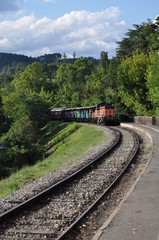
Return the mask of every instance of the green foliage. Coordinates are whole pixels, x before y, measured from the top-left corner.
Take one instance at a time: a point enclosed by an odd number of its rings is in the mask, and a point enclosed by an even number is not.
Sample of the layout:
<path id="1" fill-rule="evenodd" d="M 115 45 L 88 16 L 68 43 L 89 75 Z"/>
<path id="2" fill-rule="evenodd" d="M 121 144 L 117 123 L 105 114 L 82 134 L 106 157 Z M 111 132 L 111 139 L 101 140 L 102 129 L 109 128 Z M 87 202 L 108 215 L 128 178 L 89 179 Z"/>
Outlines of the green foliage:
<path id="1" fill-rule="evenodd" d="M 5 117 L 2 104 L 1 100 L 1 96 L 0 98 L 0 136 L 8 130 L 9 126 L 9 122 L 7 118 Z"/>
<path id="2" fill-rule="evenodd" d="M 1 144 L 3 147 L 3 151 L 5 151 L 6 159 L 6 163 L 5 161 L 6 166 L 14 168 L 18 168 L 24 165 L 28 164 L 32 164 L 36 161 L 35 160 L 39 159 L 44 149 L 43 147 L 39 145 L 37 140 L 38 138 L 38 130 L 36 126 L 35 127 L 34 122 L 31 121 L 27 115 L 19 120 L 13 123 L 11 127 L 7 133 L 2 136 L 1 140 Z"/>
<path id="3" fill-rule="evenodd" d="M 9 67 L 5 67 L 1 70 L 0 75 L 0 86 L 1 88 L 5 86 L 6 84 L 11 82 L 13 80 L 14 76 L 14 70 L 13 70 L 8 66 Z"/>
<path id="4" fill-rule="evenodd" d="M 108 63 L 109 62 L 108 59 L 108 53 L 103 51 L 102 50 L 100 58 L 99 67 L 101 73 L 106 74 L 107 73 L 107 69 Z"/>
<path id="5" fill-rule="evenodd" d="M 61 56 L 63 56 L 59 53 L 47 54 L 40 56 L 36 58 L 30 57 L 24 55 L 8 53 L 0 53 L 0 71 L 7 66 L 13 70 L 14 70 L 18 67 L 25 67 L 33 63 L 34 62 L 39 62 L 43 64 L 55 64 L 57 59 L 61 59 Z"/>
<path id="6" fill-rule="evenodd" d="M 116 105 L 117 103 L 117 93 L 116 95 L 117 89 L 117 70 L 118 64 L 116 60 L 117 59 L 113 59 L 108 61 L 108 57 L 106 52 L 102 52 L 101 55 L 100 63 L 96 71 L 93 71 L 91 75 L 87 77 L 86 88 L 86 99 L 85 104 L 95 104 L 99 103 L 104 102 Z"/>
<path id="7" fill-rule="evenodd" d="M 52 146 L 56 145 L 58 143 L 71 134 L 75 131 L 81 126 L 75 122 L 74 123 L 70 125 L 66 128 L 59 132 L 58 133 L 52 140 L 51 143 Z"/>
<path id="8" fill-rule="evenodd" d="M 14 79 L 12 82 L 13 87 L 19 92 L 22 93 L 27 92 L 34 91 L 38 93 L 40 92 L 42 87 L 43 87 L 45 91 L 47 91 L 52 87 L 52 83 L 48 73 L 47 68 L 43 65 L 37 62 L 36 62 L 26 67 L 24 71 L 16 72 Z"/>
<path id="9" fill-rule="evenodd" d="M 16 69 L 18 65 L 19 66 L 28 66 L 26 65 L 33 63 L 31 62 L 36 61 L 32 58 L 30 58 L 26 56 L 22 55 L 15 54 L 9 53 L 0 53 L 0 69 L 1 71 L 4 67 L 8 66 L 12 69 Z"/>
<path id="10" fill-rule="evenodd" d="M 124 58 L 132 56 L 134 51 L 142 52 L 145 54 L 149 53 L 151 49 L 154 50 L 155 50 L 159 49 L 159 40 L 158 42 L 159 32 L 158 33 L 159 28 L 158 22 L 157 18 L 155 23 L 148 19 L 148 21 L 141 24 L 140 25 L 134 24 L 134 29 L 130 29 L 126 34 L 127 37 L 122 39 L 122 41 L 118 42 L 117 55 L 117 56 L 120 60 L 123 56 Z"/>
<path id="11" fill-rule="evenodd" d="M 118 69 L 118 84 L 119 92 L 118 94 L 122 103 L 124 103 L 125 107 L 125 112 L 133 114 L 134 113 L 140 115 L 147 115 L 151 114 L 151 111 L 152 107 L 147 95 L 148 95 L 148 90 L 146 86 L 146 72 L 150 64 L 150 61 L 148 56 L 142 53 L 140 54 L 136 53 L 131 57 L 124 59 L 126 60 L 123 59 Z"/>
<path id="12" fill-rule="evenodd" d="M 154 115 L 155 113 L 158 117 L 159 115 L 159 57 L 158 53 L 156 53 L 151 55 L 151 59 L 152 63 L 147 72 L 148 72 L 147 79 L 147 86 L 149 90 L 149 98 L 152 103 L 152 104 L 154 111 Z"/>
<path id="13" fill-rule="evenodd" d="M 31 120 L 32 121 L 38 124 L 38 127 L 40 127 L 44 126 L 49 119 L 48 117 L 47 110 L 49 109 L 50 105 L 49 101 L 46 99 L 42 97 L 38 94 L 34 92 L 30 92 L 30 94 L 26 94 L 26 96 L 25 100 L 20 103 L 18 107 L 18 111 L 16 113 L 16 119 L 20 119 L 22 115 L 27 115 Z"/>
<path id="14" fill-rule="evenodd" d="M 94 66 L 92 62 L 87 60 L 83 58 L 77 60 L 72 64 L 66 63 L 66 61 L 59 67 L 55 81 L 56 82 L 58 87 L 56 97 L 56 105 L 59 106 L 67 106 L 72 107 L 79 106 L 83 105 L 83 103 L 86 97 L 86 92 L 85 88 L 87 80 L 87 78 L 91 75 L 93 70 L 94 70 Z"/>
<path id="15" fill-rule="evenodd" d="M 47 91 L 51 91 L 52 85 L 51 79 L 48 77 L 48 73 L 45 67 L 39 63 L 34 63 L 27 67 L 24 71 L 20 71 L 16 72 L 15 76 L 11 84 L 7 85 L 1 90 L 3 107 L 5 114 L 9 117 L 15 120 L 19 119 L 20 117 L 28 114 L 31 119 L 34 120 L 38 119 L 38 122 L 42 122 L 44 117 L 42 115 L 47 112 L 48 109 L 51 104 L 50 102 L 51 94 Z M 34 116 L 36 112 L 36 118 Z M 43 119 L 39 119 L 40 116 Z M 35 113 L 32 112 L 35 111 Z"/>
<path id="16" fill-rule="evenodd" d="M 51 54 L 47 54 L 40 56 L 35 59 L 36 61 L 41 63 L 44 64 L 56 63 L 57 59 L 61 59 L 62 55 L 59 53 L 55 53 Z"/>
<path id="17" fill-rule="evenodd" d="M 48 143 L 56 134 L 64 129 L 69 125 L 73 123 L 68 122 L 67 124 L 67 122 L 57 121 L 48 121 L 48 122 L 44 127 L 40 129 L 40 133 L 42 136 L 42 138 L 44 142 L 44 144 L 48 144 Z"/>

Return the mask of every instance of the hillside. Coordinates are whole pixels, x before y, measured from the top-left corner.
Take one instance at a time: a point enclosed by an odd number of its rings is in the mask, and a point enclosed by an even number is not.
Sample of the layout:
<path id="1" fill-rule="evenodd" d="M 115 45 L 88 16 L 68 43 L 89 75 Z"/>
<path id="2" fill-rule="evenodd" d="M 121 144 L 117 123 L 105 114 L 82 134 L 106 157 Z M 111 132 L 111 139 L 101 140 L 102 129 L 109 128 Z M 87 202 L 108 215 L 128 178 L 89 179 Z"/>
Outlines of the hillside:
<path id="1" fill-rule="evenodd" d="M 5 67 L 10 67 L 12 69 L 16 68 L 18 66 L 24 66 L 24 67 L 34 62 L 47 63 L 45 64 L 52 63 L 56 63 L 57 59 L 61 59 L 61 55 L 62 56 L 60 53 L 46 54 L 42 56 L 37 57 L 37 58 L 29 56 L 31 57 L 29 57 L 24 55 L 8 53 L 0 53 L 0 71 Z"/>
<path id="2" fill-rule="evenodd" d="M 36 57 L 29 57 L 24 55 L 9 53 L 0 53 L 0 71 L 4 68 L 9 67 L 12 69 L 14 69 L 19 66 L 20 68 L 21 66 L 25 67 L 28 65 L 33 63 L 34 62 L 39 62 L 43 64 L 51 64 L 49 63 L 56 64 L 58 61 L 59 63 L 63 61 L 62 56 L 63 55 L 59 53 L 47 54 Z M 99 64 L 99 60 L 95 59 L 91 57 L 86 58 L 89 60 L 91 60 L 97 65 Z M 75 60 L 72 58 L 67 58 L 67 62 L 73 63 L 72 62 Z"/>

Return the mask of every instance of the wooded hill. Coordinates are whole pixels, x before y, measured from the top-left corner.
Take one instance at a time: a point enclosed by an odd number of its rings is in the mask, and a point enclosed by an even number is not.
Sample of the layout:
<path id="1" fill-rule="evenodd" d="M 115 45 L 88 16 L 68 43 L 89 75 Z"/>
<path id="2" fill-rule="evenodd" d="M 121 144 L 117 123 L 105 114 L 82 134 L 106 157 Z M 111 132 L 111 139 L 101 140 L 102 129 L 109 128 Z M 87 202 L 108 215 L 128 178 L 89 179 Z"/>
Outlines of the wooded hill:
<path id="1" fill-rule="evenodd" d="M 63 59 L 67 56 L 66 55 L 62 56 L 63 55 L 59 53 L 47 54 L 36 57 L 29 57 L 24 55 L 9 53 L 0 53 L 0 72 L 3 68 L 7 68 L 8 67 L 12 69 L 16 69 L 18 67 L 25 67 L 28 65 L 33 63 L 34 62 L 38 62 L 44 64 L 55 64 L 62 63 Z M 97 65 L 99 64 L 99 60 L 91 57 L 86 58 L 89 59 L 90 59 Z M 74 61 L 75 55 L 74 58 L 69 58 L 68 57 L 67 62 L 71 63 Z"/>

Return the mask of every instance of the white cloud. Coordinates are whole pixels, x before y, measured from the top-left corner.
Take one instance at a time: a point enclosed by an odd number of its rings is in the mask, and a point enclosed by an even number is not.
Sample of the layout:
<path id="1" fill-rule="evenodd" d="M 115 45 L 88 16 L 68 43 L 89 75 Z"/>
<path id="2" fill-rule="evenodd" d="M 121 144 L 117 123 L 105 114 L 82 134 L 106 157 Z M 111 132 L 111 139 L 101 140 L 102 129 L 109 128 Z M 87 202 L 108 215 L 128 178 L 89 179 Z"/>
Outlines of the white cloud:
<path id="1" fill-rule="evenodd" d="M 26 16 L 22 17 L 15 21 L 4 21 L 0 22 L 0 30 L 1 34 L 0 39 L 0 52 L 12 52 L 21 53 L 34 56 L 40 55 L 46 53 L 52 53 L 56 52 L 65 53 L 70 56 L 75 51 L 77 56 L 88 56 L 99 57 L 102 50 L 107 51 L 110 55 L 114 54 L 115 49 L 116 45 L 115 42 L 119 40 L 121 35 L 125 29 L 125 22 L 118 19 L 120 13 L 118 7 L 112 7 L 102 11 L 95 12 L 81 11 L 74 11 L 54 20 L 45 17 L 41 19 L 37 19 L 34 15 Z"/>
<path id="2" fill-rule="evenodd" d="M 10 45 L 10 43 L 7 38 L 2 38 L 4 39 L 0 39 L 0 48 L 1 46 L 4 47 L 9 47 Z"/>

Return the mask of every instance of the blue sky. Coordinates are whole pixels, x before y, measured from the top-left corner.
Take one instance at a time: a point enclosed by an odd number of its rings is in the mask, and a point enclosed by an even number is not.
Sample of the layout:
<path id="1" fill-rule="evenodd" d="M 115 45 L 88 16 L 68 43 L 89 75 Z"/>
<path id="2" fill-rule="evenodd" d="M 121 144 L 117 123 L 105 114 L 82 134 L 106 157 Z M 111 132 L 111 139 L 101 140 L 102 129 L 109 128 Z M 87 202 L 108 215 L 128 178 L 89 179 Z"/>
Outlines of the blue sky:
<path id="1" fill-rule="evenodd" d="M 159 1 L 155 0 L 71 0 L 0 0 L 0 52 L 8 52 L 24 54 L 30 56 L 38 56 L 47 53 L 53 53 L 58 52 L 62 54 L 65 53 L 70 58 L 75 51 L 77 57 L 84 56 L 90 56 L 100 58 L 100 51 L 107 51 L 110 58 L 115 55 L 116 42 L 121 40 L 128 29 L 132 29 L 134 24 L 140 24 L 147 21 L 148 18 L 153 21 L 159 14 Z"/>

